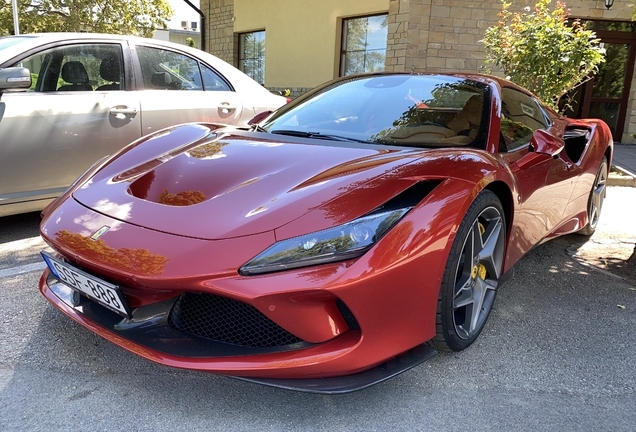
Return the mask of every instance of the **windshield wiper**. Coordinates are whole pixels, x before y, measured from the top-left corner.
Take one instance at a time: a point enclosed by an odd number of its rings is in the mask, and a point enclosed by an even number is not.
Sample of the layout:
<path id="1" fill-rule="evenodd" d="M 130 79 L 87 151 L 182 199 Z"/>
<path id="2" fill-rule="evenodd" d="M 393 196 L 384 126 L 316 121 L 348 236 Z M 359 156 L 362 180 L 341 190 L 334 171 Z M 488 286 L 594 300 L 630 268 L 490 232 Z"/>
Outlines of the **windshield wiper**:
<path id="1" fill-rule="evenodd" d="M 282 129 L 269 132 L 275 134 L 279 134 L 299 137 L 331 140 L 352 142 L 367 143 L 367 141 L 349 137 L 337 135 L 327 134 L 323 134 L 319 132 L 309 132 L 294 130 L 286 130 Z"/>

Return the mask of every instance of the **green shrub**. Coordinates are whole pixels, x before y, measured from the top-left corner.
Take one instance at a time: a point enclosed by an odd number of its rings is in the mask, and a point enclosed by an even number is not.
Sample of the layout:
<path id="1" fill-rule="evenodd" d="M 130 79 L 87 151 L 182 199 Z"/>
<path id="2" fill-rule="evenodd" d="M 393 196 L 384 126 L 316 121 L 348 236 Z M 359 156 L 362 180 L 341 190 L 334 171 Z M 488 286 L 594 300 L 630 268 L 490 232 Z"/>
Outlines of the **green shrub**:
<path id="1" fill-rule="evenodd" d="M 577 19 L 569 23 L 567 6 L 562 2 L 557 2 L 553 11 L 548 10 L 551 0 L 538 0 L 533 11 L 527 6 L 523 12 L 512 13 L 509 9 L 512 3 L 502 0 L 502 10 L 497 24 L 487 29 L 483 41 L 488 56 L 484 67 L 495 66 L 501 68 L 511 81 L 530 90 L 548 105 L 556 109 L 559 99 L 572 89 L 591 78 L 598 70 L 598 65 L 604 61 L 605 53 L 593 31 L 585 29 Z"/>

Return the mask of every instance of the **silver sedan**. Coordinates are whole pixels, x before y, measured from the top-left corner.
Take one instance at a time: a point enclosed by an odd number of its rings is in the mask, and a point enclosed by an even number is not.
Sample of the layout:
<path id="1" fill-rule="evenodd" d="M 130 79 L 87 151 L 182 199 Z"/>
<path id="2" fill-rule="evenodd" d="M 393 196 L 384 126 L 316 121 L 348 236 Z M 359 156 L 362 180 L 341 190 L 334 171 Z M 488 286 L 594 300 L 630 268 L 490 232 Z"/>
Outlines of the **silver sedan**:
<path id="1" fill-rule="evenodd" d="M 85 170 L 103 156 L 111 154 L 137 138 L 162 128 L 190 121 L 207 121 L 242 126 L 259 113 L 276 109 L 286 102 L 285 98 L 273 94 L 234 67 L 207 53 L 181 45 L 144 38 L 80 33 L 74 34 L 54 33 L 0 37 L 0 216 L 40 210 L 61 193 Z"/>

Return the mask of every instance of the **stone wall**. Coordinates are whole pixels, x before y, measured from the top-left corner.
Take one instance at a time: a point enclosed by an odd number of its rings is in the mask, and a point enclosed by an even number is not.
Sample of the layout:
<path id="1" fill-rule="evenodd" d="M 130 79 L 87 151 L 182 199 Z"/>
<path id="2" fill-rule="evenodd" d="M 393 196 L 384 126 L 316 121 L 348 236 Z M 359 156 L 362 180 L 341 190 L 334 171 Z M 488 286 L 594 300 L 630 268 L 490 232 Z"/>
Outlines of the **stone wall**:
<path id="1" fill-rule="evenodd" d="M 390 0 L 386 68 L 391 71 L 411 71 L 448 72 L 452 71 L 479 72 L 485 58 L 485 52 L 481 41 L 486 28 L 497 22 L 497 15 L 501 10 L 501 3 L 497 1 L 429 0 Z"/>
<path id="2" fill-rule="evenodd" d="M 289 87 L 285 88 L 281 87 L 267 87 L 269 91 L 276 92 L 285 92 L 283 91 L 288 90 L 290 91 L 290 95 L 288 96 L 290 99 L 294 99 L 306 93 L 311 90 L 313 89 L 309 87 Z"/>
<path id="3" fill-rule="evenodd" d="M 201 0 L 200 4 L 200 8 L 206 17 L 206 51 L 235 66 L 238 64 L 238 35 L 234 35 L 234 0 Z"/>

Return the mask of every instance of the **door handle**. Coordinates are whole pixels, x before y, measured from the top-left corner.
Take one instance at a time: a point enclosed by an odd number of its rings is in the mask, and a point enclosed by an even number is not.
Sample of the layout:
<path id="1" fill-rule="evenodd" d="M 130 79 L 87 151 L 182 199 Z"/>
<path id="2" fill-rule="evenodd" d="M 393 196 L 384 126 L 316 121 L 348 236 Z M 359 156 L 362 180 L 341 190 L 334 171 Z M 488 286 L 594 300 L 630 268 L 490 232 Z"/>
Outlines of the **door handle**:
<path id="1" fill-rule="evenodd" d="M 236 107 L 231 105 L 227 102 L 223 102 L 219 104 L 218 109 L 219 113 L 222 114 L 230 114 L 236 111 Z"/>
<path id="2" fill-rule="evenodd" d="M 114 116 L 118 119 L 125 119 L 126 115 L 135 116 L 138 112 L 136 108 L 130 108 L 126 106 L 119 106 L 117 107 L 111 108 L 110 113 L 110 114 Z"/>

